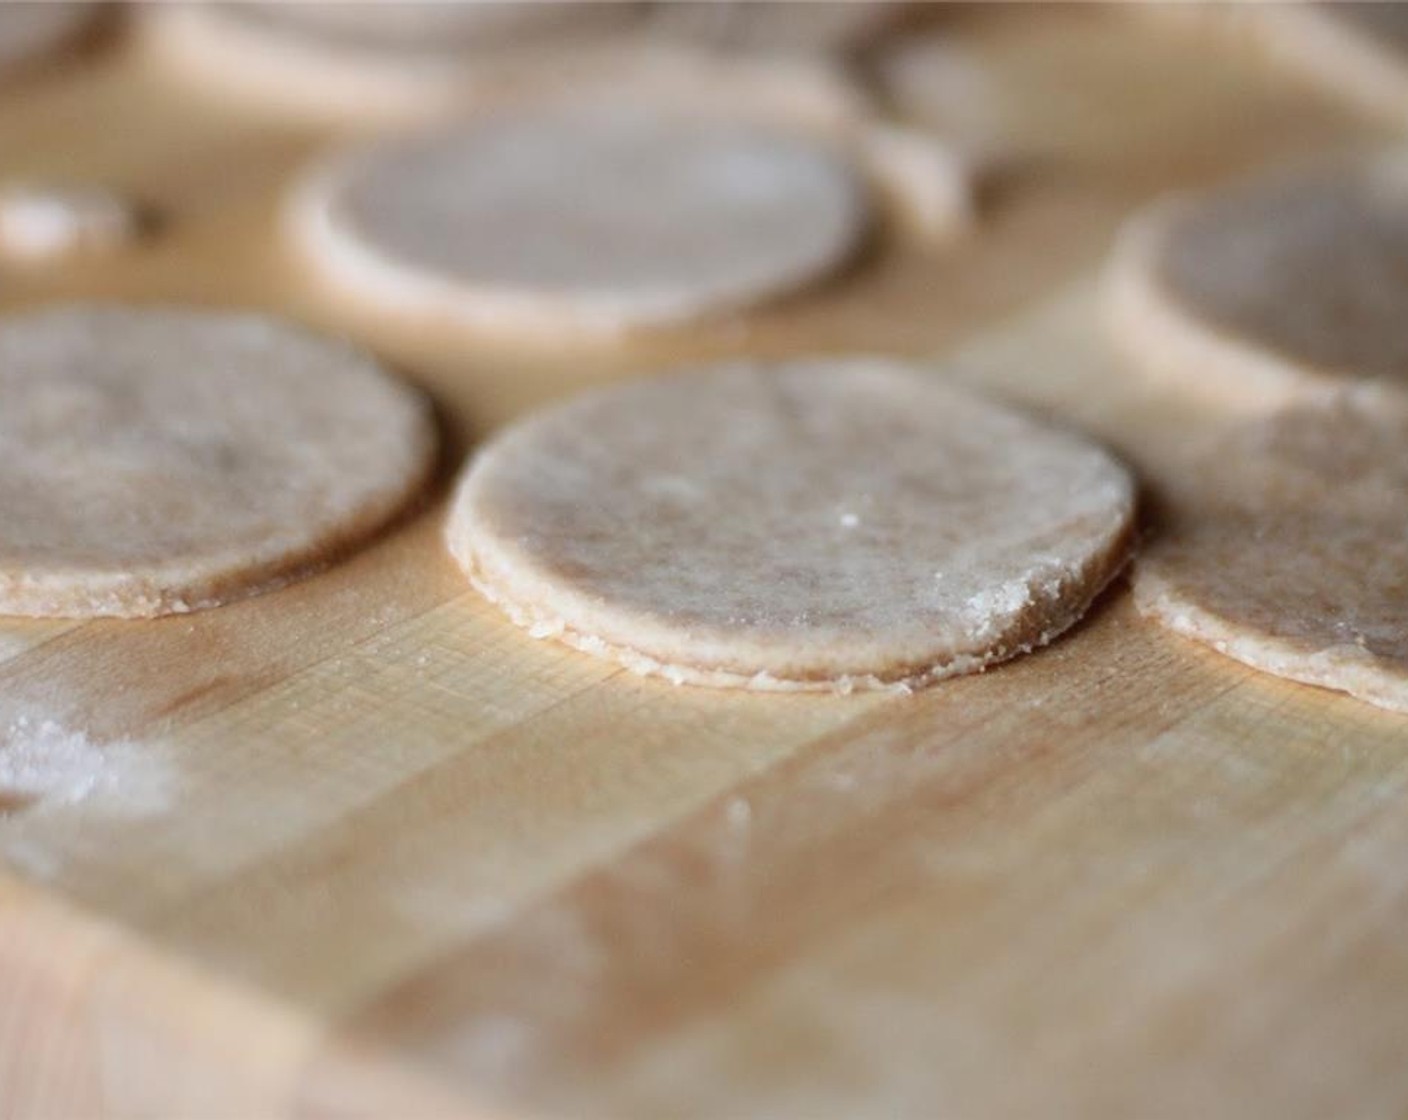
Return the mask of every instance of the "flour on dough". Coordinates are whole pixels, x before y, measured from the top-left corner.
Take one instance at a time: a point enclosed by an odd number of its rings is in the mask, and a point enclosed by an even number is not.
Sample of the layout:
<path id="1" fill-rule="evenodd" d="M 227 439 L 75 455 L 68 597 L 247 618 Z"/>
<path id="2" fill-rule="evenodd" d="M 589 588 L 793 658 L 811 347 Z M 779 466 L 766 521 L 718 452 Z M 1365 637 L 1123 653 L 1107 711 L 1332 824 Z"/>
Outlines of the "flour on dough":
<path id="1" fill-rule="evenodd" d="M 262 316 L 187 310 L 74 305 L 0 318 L 0 609 L 0 613 L 40 616 L 152 616 L 212 606 L 282 584 L 371 534 L 403 507 L 428 474 L 436 445 L 428 406 L 419 394 L 393 381 L 374 361 L 351 347 Z"/>
<path id="2" fill-rule="evenodd" d="M 1408 456 L 1408 405 L 1394 390 L 1364 385 L 1344 390 L 1328 403 L 1303 405 L 1216 433 L 1191 450 L 1165 501 L 1164 525 L 1136 565 L 1135 596 L 1140 610 L 1170 628 L 1264 672 L 1345 692 L 1382 707 L 1408 712 Z"/>
<path id="3" fill-rule="evenodd" d="M 1408 380 L 1408 159 L 1387 156 L 1264 176 L 1202 194 L 1161 201 L 1136 216 L 1121 233 L 1107 273 L 1107 309 L 1113 334 L 1134 365 L 1232 403 L 1257 407 L 1328 392 L 1349 379 Z"/>
<path id="4" fill-rule="evenodd" d="M 386 140 L 317 168 L 294 195 L 290 217 L 294 235 L 330 280 L 376 304 L 495 328 L 612 330 L 690 320 L 756 304 L 821 279 L 847 261 L 867 230 L 870 215 L 866 193 L 845 158 L 822 144 L 798 135 L 743 124 L 611 104 L 504 111 L 431 133 Z"/>
<path id="5" fill-rule="evenodd" d="M 530 632 L 675 682 L 776 690 L 904 689 L 985 667 L 1046 643 L 1072 625 L 1126 561 L 1131 535 L 1135 493 L 1129 473 L 1100 447 L 951 386 L 930 373 L 877 359 L 812 359 L 774 365 L 732 364 L 598 390 L 529 418 L 499 436 L 477 456 L 459 486 L 447 531 L 449 548 L 476 586 Z"/>

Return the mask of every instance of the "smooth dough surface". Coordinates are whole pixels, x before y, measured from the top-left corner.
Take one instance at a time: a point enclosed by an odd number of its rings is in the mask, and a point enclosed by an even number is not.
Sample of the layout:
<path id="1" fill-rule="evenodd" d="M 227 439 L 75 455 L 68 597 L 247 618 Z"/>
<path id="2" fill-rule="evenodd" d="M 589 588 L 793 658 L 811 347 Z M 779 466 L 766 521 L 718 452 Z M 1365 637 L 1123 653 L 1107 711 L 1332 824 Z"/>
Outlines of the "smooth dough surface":
<path id="1" fill-rule="evenodd" d="M 1163 529 L 1136 564 L 1135 597 L 1140 610 L 1174 630 L 1265 672 L 1347 693 L 1382 707 L 1408 712 L 1408 455 L 1408 406 L 1396 393 L 1368 384 L 1343 391 L 1334 401 L 1290 409 L 1210 437 L 1193 451 L 1168 502 Z"/>
<path id="2" fill-rule="evenodd" d="M 1162 201 L 1134 218 L 1120 235 L 1107 276 L 1108 310 L 1112 332 L 1134 362 L 1151 371 L 1233 402 L 1258 406 L 1331 391 L 1348 379 L 1408 380 L 1408 165 L 1403 157 L 1381 157 L 1253 179 L 1204 194 Z"/>
<path id="3" fill-rule="evenodd" d="M 813 282 L 846 261 L 867 229 L 869 210 L 864 189 L 844 159 L 817 141 L 744 124 L 610 105 L 584 108 L 546 107 L 501 112 L 445 130 L 382 142 L 315 171 L 293 198 L 293 231 L 332 280 L 381 304 L 498 327 L 615 329 L 688 320 L 753 304 Z"/>
<path id="4" fill-rule="evenodd" d="M 1052 428 L 913 369 L 877 359 L 815 359 L 765 366 L 738 363 L 600 389 L 528 419 L 499 436 L 475 459 L 459 486 L 447 531 L 449 548 L 476 586 L 530 632 L 677 682 L 774 690 L 909 689 L 983 667 L 1042 645 L 1072 625 L 1127 559 L 1134 505 L 1132 478 L 1110 455 L 1077 436 Z"/>
<path id="5" fill-rule="evenodd" d="M 57 0 L 26 0 L 0 4 L 0 77 L 6 76 L 78 38 L 99 14 L 99 5 L 92 3 Z"/>
<path id="6" fill-rule="evenodd" d="M 357 350 L 258 315 L 74 305 L 0 319 L 0 604 L 0 613 L 45 616 L 154 616 L 211 606 L 286 582 L 375 530 L 399 510 L 427 476 L 434 454 L 434 432 L 427 403 Z"/>
<path id="7" fill-rule="evenodd" d="M 425 114 L 457 108 L 477 96 L 576 68 L 579 52 L 591 54 L 621 38 L 618 30 L 631 24 L 641 5 L 624 3 L 493 0 L 469 3 L 407 3 L 186 3 L 144 5 L 142 26 L 148 41 L 166 61 L 203 85 L 270 102 L 285 113 L 294 107 L 376 120 L 415 119 Z"/>

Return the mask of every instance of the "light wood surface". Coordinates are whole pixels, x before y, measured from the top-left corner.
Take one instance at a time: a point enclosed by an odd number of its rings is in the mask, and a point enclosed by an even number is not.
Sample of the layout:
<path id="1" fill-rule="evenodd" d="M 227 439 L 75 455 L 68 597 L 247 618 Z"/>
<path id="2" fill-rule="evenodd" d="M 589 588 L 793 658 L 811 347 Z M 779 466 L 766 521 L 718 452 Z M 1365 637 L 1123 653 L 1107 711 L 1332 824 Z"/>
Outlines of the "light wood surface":
<path id="1" fill-rule="evenodd" d="M 0 726 L 49 723 L 102 757 L 101 781 L 79 800 L 60 775 L 42 797 L 11 798 L 0 822 L 0 1110 L 2 1117 L 913 1117 L 1399 1116 L 1408 1103 L 1408 721 L 1349 700 L 1259 675 L 1143 624 L 1117 586 L 1075 633 L 1037 656 L 906 699 L 763 696 L 674 688 L 523 636 L 467 590 L 439 545 L 440 497 L 377 543 L 318 578 L 249 603 L 154 623 L 0 622 Z M 301 160 L 351 129 L 220 101 L 121 42 L 6 91 L 0 106 L 5 174 L 98 177 L 168 208 L 173 222 L 149 248 L 77 267 L 0 270 L 0 297 L 11 306 L 76 295 L 264 306 L 363 339 L 436 396 L 448 431 L 447 473 L 479 436 L 544 400 L 626 372 L 724 354 L 853 349 L 935 356 L 935 375 L 961 377 L 1100 433 L 1153 476 L 1168 442 L 1203 419 L 1191 404 L 1143 387 L 1100 343 L 1092 278 L 1120 218 L 1155 192 L 1374 139 L 1367 126 L 1233 51 L 1108 10 L 1007 9 L 954 19 L 952 33 L 992 70 L 1007 156 L 976 234 L 953 248 L 911 249 L 892 236 L 837 283 L 751 317 L 614 345 L 510 346 L 337 304 L 281 246 L 276 203 Z"/>

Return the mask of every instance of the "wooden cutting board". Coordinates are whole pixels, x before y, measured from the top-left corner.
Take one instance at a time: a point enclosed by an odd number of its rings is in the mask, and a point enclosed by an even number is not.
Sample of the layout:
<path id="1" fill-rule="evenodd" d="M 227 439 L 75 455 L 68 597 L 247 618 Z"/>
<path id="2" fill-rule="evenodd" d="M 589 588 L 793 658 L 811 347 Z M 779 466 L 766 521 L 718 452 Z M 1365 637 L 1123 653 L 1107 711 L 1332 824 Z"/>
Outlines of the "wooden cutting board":
<path id="1" fill-rule="evenodd" d="M 1388 1116 L 1408 1104 L 1408 720 L 1256 674 L 1142 623 L 1117 586 L 1075 633 L 1039 655 L 908 698 L 763 696 L 674 688 L 523 636 L 468 591 L 439 548 L 440 497 L 379 542 L 326 574 L 262 599 L 158 623 L 0 622 L 0 728 L 29 735 L 54 763 L 42 796 L 7 796 L 0 827 L 0 1117 L 869 1117 Z M 981 229 L 958 247 L 923 250 L 893 234 L 851 275 L 749 318 L 617 345 L 512 346 L 376 316 L 332 301 L 280 244 L 277 201 L 300 161 L 350 130 L 233 104 L 165 72 L 130 41 L 37 76 L 0 97 L 0 159 L 5 175 L 97 176 L 159 203 L 173 219 L 151 248 L 79 268 L 0 271 L 0 297 L 11 306 L 82 295 L 264 306 L 366 341 L 437 397 L 450 439 L 446 475 L 478 437 L 545 400 L 639 369 L 728 354 L 854 349 L 933 356 L 936 376 L 962 377 L 1101 433 L 1148 472 L 1197 411 L 1142 387 L 1101 346 L 1092 279 L 1119 219 L 1155 192 L 1374 139 L 1370 128 L 1234 50 L 1110 10 L 1049 8 L 955 16 L 952 33 L 991 69 L 1007 160 L 991 186 Z"/>

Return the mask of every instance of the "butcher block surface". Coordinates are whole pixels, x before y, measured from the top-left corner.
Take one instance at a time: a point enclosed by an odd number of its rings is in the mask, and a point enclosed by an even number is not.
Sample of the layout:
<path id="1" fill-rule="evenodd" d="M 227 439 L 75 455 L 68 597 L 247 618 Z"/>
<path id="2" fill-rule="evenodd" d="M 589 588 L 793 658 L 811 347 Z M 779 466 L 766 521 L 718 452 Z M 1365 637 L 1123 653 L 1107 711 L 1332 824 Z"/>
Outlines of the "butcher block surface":
<path id="1" fill-rule="evenodd" d="M 1208 406 L 1142 383 L 1103 343 L 1095 279 L 1115 228 L 1134 207 L 1162 191 L 1380 140 L 1373 125 L 1197 30 L 1105 9 L 995 10 L 954 20 L 950 33 L 990 70 L 1001 137 L 976 231 L 952 246 L 913 246 L 895 229 L 835 282 L 752 315 L 620 342 L 524 342 L 471 336 L 341 303 L 285 245 L 278 203 L 301 164 L 357 128 L 231 101 L 163 68 L 130 36 L 28 77 L 0 95 L 3 174 L 111 183 L 170 215 L 149 246 L 69 266 L 0 268 L 4 305 L 105 297 L 267 308 L 364 342 L 435 397 L 448 443 L 436 494 L 378 541 L 312 580 L 226 608 L 153 622 L 0 621 L 0 730 L 40 761 L 25 790 L 0 788 L 0 1117 L 616 1117 L 1388 1117 L 1408 1107 L 1408 719 L 1253 672 L 1140 620 L 1121 581 L 1073 633 L 1037 655 L 909 697 L 761 695 L 674 687 L 526 636 L 470 591 L 439 542 L 448 480 L 479 439 L 537 405 L 627 374 L 732 355 L 859 351 L 920 355 L 951 376 L 1101 436 L 1154 480 L 1168 449 Z"/>

